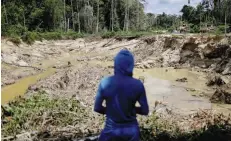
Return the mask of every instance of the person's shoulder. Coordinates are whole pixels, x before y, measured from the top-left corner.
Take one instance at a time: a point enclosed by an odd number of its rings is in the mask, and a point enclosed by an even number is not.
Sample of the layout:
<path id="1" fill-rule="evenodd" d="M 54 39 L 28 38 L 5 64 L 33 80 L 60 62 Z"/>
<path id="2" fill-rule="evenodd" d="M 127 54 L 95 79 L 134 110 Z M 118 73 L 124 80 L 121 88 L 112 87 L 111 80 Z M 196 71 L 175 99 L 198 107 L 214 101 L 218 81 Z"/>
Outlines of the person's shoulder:
<path id="1" fill-rule="evenodd" d="M 110 82 L 112 78 L 112 76 L 106 76 L 102 78 L 100 82 L 101 86 L 104 88 L 108 85 L 109 85 Z"/>
<path id="2" fill-rule="evenodd" d="M 101 80 L 101 82 L 105 82 L 110 80 L 113 76 L 104 76 Z"/>
<path id="3" fill-rule="evenodd" d="M 137 85 L 141 85 L 142 86 L 143 85 L 142 81 L 136 78 L 133 78 L 133 83 L 135 83 Z"/>

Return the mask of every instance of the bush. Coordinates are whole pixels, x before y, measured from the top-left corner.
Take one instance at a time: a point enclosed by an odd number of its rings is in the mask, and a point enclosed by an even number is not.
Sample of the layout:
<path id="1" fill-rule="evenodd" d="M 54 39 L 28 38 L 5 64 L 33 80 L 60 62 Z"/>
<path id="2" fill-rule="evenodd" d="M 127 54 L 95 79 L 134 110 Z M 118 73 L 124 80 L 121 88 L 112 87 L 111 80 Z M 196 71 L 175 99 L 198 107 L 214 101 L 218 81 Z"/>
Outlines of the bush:
<path id="1" fill-rule="evenodd" d="M 21 36 L 28 30 L 26 28 L 19 24 L 17 25 L 4 25 L 2 28 L 2 35 L 5 36 L 12 37 L 17 36 Z"/>
<path id="2" fill-rule="evenodd" d="M 115 36 L 117 34 L 114 32 L 106 32 L 102 34 L 102 38 L 110 38 Z"/>
<path id="3" fill-rule="evenodd" d="M 51 126 L 65 127 L 68 125 L 75 125 L 79 123 L 82 119 L 86 113 L 85 111 L 77 100 L 73 98 L 71 99 L 63 99 L 57 98 L 51 99 L 48 95 L 41 91 L 37 94 L 29 97 L 30 98 L 20 98 L 13 102 L 9 103 L 9 105 L 7 106 L 3 106 L 4 110 L 2 113 L 1 117 L 4 122 L 2 122 L 2 135 L 5 136 L 9 136 L 19 134 L 24 130 L 40 130 L 44 128 L 44 127 Z M 47 114 L 46 120 L 50 121 L 45 124 L 43 124 L 44 120 L 44 116 L 42 115 L 46 115 Z M 9 114 L 11 117 L 11 119 L 8 119 Z"/>
<path id="4" fill-rule="evenodd" d="M 58 32 L 47 32 L 45 33 L 41 33 L 41 37 L 44 39 L 49 40 L 55 40 L 62 39 L 62 33 Z"/>
<path id="5" fill-rule="evenodd" d="M 174 31 L 174 27 L 170 27 L 169 29 L 168 27 L 168 32 L 172 33 Z"/>
<path id="6" fill-rule="evenodd" d="M 200 27 L 197 25 L 192 25 L 190 28 L 190 33 L 199 33 L 200 31 Z"/>
<path id="7" fill-rule="evenodd" d="M 221 25 L 217 27 L 215 31 L 216 36 L 217 35 L 224 34 L 225 32 L 225 30 L 226 28 L 228 33 L 229 26 L 224 27 L 226 26 L 225 25 Z"/>
<path id="8" fill-rule="evenodd" d="M 74 40 L 75 39 L 84 37 L 84 35 L 80 33 L 74 32 L 66 32 L 68 33 L 64 33 L 63 36 L 65 39 L 73 39 Z"/>
<path id="9" fill-rule="evenodd" d="M 30 45 L 34 43 L 36 40 L 40 40 L 41 42 L 42 39 L 39 33 L 35 32 L 27 32 L 21 37 L 24 42 Z"/>

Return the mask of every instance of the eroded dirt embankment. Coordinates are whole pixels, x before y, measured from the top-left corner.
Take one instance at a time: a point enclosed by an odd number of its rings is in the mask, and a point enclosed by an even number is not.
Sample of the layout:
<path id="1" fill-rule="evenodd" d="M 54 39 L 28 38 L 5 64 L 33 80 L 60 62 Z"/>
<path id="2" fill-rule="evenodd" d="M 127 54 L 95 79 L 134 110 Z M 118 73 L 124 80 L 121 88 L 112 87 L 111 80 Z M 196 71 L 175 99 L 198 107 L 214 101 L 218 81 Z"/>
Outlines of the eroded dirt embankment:
<path id="1" fill-rule="evenodd" d="M 219 37 L 191 36 L 174 36 L 160 35 L 162 36 L 145 37 L 131 40 L 123 39 L 83 39 L 55 41 L 37 41 L 31 46 L 24 44 L 17 46 L 6 40 L 2 40 L 2 49 L 1 53 L 2 61 L 2 97 L 6 102 L 15 99 L 8 94 L 18 95 L 17 89 L 22 93 L 27 92 L 27 97 L 39 91 L 44 91 L 52 97 L 76 98 L 87 111 L 89 116 L 97 117 L 91 110 L 94 100 L 96 90 L 99 82 L 102 77 L 113 74 L 113 58 L 120 49 L 126 48 L 132 51 L 135 57 L 136 61 L 135 77 L 142 79 L 146 88 L 150 109 L 159 113 L 167 115 L 168 118 L 182 119 L 180 117 L 195 113 L 200 110 L 216 110 L 217 112 L 230 113 L 231 106 L 223 104 L 219 105 L 210 103 L 210 97 L 213 102 L 218 102 L 229 103 L 230 99 L 231 87 L 230 77 L 231 71 L 231 55 L 230 38 Z M 93 123 L 90 119 L 86 121 L 83 132 L 90 130 Z M 188 127 L 189 123 L 179 120 L 182 127 Z M 217 81 L 213 76 L 222 79 L 223 82 Z M 97 131 L 91 131 L 96 134 L 101 127 L 98 127 Z M 34 78 L 33 74 L 42 74 Z M 24 86 L 26 87 L 18 87 L 19 83 Z"/>

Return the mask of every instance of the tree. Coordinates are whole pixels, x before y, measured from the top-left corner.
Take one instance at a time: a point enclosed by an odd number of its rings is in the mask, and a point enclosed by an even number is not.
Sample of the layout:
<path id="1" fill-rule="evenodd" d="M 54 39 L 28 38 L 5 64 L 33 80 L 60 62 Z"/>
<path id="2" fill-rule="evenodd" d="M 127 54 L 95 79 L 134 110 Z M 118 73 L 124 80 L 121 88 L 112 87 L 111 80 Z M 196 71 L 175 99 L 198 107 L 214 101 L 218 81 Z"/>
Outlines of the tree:
<path id="1" fill-rule="evenodd" d="M 97 0 L 97 22 L 96 29 L 96 33 L 98 33 L 99 29 L 99 0 Z"/>

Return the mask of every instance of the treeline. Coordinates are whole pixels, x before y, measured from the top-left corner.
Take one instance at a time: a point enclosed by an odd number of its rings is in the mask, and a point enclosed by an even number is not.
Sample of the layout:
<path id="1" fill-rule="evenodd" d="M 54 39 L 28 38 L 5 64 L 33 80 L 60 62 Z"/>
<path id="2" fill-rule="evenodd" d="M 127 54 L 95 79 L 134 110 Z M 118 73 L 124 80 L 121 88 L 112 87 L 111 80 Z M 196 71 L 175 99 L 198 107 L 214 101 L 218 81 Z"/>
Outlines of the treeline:
<path id="1" fill-rule="evenodd" d="M 144 8 L 145 0 L 29 0 L 1 0 L 2 34 L 4 36 L 17 36 L 22 37 L 23 35 L 25 39 L 30 38 L 25 36 L 30 32 L 42 33 L 53 32 L 60 33 L 60 35 L 53 34 L 49 34 L 58 39 L 62 34 L 71 32 L 71 34 L 65 34 L 78 37 L 77 33 L 91 34 L 96 33 L 104 33 L 108 31 L 116 32 L 123 31 L 127 32 L 142 31 L 154 31 L 163 29 L 168 31 L 179 30 L 182 25 L 187 24 L 190 28 L 189 32 L 199 33 L 204 27 L 215 26 L 219 26 L 222 30 L 223 34 L 231 23 L 231 0 L 202 0 L 200 4 L 196 7 L 188 5 L 183 6 L 182 11 L 182 16 L 178 15 L 168 15 L 164 13 L 158 15 L 144 12 Z M 38 36 L 47 37 L 44 33 Z M 37 37 L 38 35 L 32 34 Z"/>
<path id="2" fill-rule="evenodd" d="M 195 8 L 191 6 L 186 5 L 182 8 L 181 12 L 183 13 L 182 18 L 182 20 L 187 22 L 190 23 L 195 32 L 199 32 L 199 28 L 201 30 L 206 30 L 205 28 L 213 26 L 216 27 L 224 32 L 228 32 L 227 30 L 231 31 L 230 30 L 229 28 L 231 24 L 231 0 L 202 0 L 202 2 Z"/>
<path id="3" fill-rule="evenodd" d="M 202 0 L 196 7 L 190 6 L 190 0 L 189 1 L 189 5 L 185 5 L 183 6 L 181 11 L 179 11 L 183 14 L 181 16 L 173 15 L 168 15 L 164 13 L 160 15 L 156 15 L 151 13 L 147 13 L 149 26 L 151 28 L 160 28 L 162 27 L 166 29 L 173 30 L 180 30 L 181 26 L 185 25 L 187 26 L 189 30 L 188 32 L 198 33 L 201 32 L 209 32 L 209 29 L 214 28 L 213 30 L 216 30 L 218 32 L 224 33 L 229 31 L 230 33 L 231 21 L 231 0 Z"/>
<path id="4" fill-rule="evenodd" d="M 49 32 L 56 31 L 60 31 L 64 32 L 71 31 L 87 33 L 95 33 L 103 31 L 112 31 L 145 30 L 145 17 L 143 1 L 137 0 L 29 0 L 2 0 L 1 14 L 2 18 L 2 34 L 5 35 L 13 34 L 22 35 L 26 31 Z"/>

